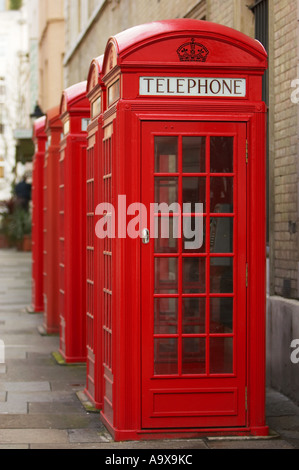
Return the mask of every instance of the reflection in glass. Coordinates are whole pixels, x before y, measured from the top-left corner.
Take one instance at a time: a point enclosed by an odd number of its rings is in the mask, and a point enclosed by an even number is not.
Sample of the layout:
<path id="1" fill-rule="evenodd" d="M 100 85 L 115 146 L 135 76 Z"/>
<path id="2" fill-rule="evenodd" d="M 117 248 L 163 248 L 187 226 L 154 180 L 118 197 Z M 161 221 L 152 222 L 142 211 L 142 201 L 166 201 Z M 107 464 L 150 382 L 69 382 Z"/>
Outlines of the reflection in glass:
<path id="1" fill-rule="evenodd" d="M 183 139 L 183 173 L 205 173 L 205 165 L 206 157 L 205 153 L 206 145 L 206 137 L 194 136 L 184 136 Z"/>
<path id="2" fill-rule="evenodd" d="M 183 258 L 183 293 L 204 293 L 206 288 L 205 283 L 205 258 Z"/>
<path id="3" fill-rule="evenodd" d="M 155 302 L 154 332 L 154 334 L 177 334 L 178 310 L 178 298 L 156 298 L 154 302 Z"/>
<path id="4" fill-rule="evenodd" d="M 178 178 L 174 177 L 172 178 L 161 177 L 155 177 L 155 202 L 158 204 L 165 203 L 169 205 L 174 203 L 178 203 Z"/>
<path id="5" fill-rule="evenodd" d="M 154 375 L 172 375 L 178 373 L 178 340 L 175 338 L 154 338 Z"/>
<path id="6" fill-rule="evenodd" d="M 155 173 L 176 173 L 178 170 L 178 138 L 175 136 L 155 136 Z"/>
<path id="7" fill-rule="evenodd" d="M 233 293 L 233 258 L 229 257 L 212 257 L 210 260 L 210 293 Z"/>
<path id="8" fill-rule="evenodd" d="M 182 374 L 203 374 L 206 372 L 205 349 L 205 338 L 183 338 L 182 347 Z"/>
<path id="9" fill-rule="evenodd" d="M 178 291 L 178 258 L 162 257 L 164 258 L 155 258 L 155 293 L 163 293 L 176 294 Z"/>
<path id="10" fill-rule="evenodd" d="M 205 317 L 206 319 L 205 310 L 205 298 L 182 298 L 182 330 L 183 334 L 200 334 L 205 333 Z"/>
<path id="11" fill-rule="evenodd" d="M 233 217 L 211 217 L 210 222 L 210 253 L 233 253 Z"/>
<path id="12" fill-rule="evenodd" d="M 233 329 L 233 298 L 223 297 L 216 297 L 210 299 L 210 333 L 232 333 Z"/>
<path id="13" fill-rule="evenodd" d="M 210 337 L 210 373 L 233 373 L 233 338 L 229 337 Z"/>
<path id="14" fill-rule="evenodd" d="M 210 136 L 210 173 L 233 173 L 233 146 L 234 138 L 225 136 Z"/>
<path id="15" fill-rule="evenodd" d="M 203 210 L 204 212 L 206 209 L 206 177 L 182 177 L 183 197 L 183 204 L 189 204 L 191 208 L 191 213 L 199 212 Z M 184 213 L 186 213 L 189 206 L 183 206 Z M 195 203 L 204 205 L 201 207 L 196 207 Z"/>
<path id="16" fill-rule="evenodd" d="M 178 253 L 178 240 L 180 236 L 180 226 L 178 217 L 155 217 L 155 253 Z"/>
<path id="17" fill-rule="evenodd" d="M 223 176 L 224 177 L 217 176 L 219 177 L 211 177 L 210 180 L 210 213 L 233 213 L 233 177 L 229 177 Z"/>

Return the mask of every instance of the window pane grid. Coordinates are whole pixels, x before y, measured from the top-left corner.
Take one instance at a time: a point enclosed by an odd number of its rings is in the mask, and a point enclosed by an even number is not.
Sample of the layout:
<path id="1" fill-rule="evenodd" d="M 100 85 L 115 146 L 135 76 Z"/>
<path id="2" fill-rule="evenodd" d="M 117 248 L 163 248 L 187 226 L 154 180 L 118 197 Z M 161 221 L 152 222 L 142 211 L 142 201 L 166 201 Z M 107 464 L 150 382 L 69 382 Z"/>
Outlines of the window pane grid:
<path id="1" fill-rule="evenodd" d="M 229 367 L 234 358 L 233 351 L 234 343 L 234 309 L 232 309 L 231 320 L 227 320 L 231 332 L 226 331 L 216 332 L 214 326 L 210 327 L 210 317 L 214 321 L 213 313 L 210 309 L 210 299 L 219 300 L 226 299 L 234 301 L 235 296 L 234 291 L 214 292 L 210 277 L 217 262 L 221 265 L 231 264 L 231 275 L 232 281 L 234 276 L 235 223 L 227 236 L 233 235 L 232 247 L 227 251 L 219 253 L 211 251 L 210 241 L 211 233 L 211 221 L 217 217 L 224 222 L 235 221 L 236 193 L 234 185 L 235 177 L 233 160 L 231 169 L 227 158 L 226 171 L 221 172 L 213 154 L 213 164 L 216 170 L 211 168 L 211 136 L 205 136 L 205 166 L 204 171 L 184 172 L 183 151 L 183 142 L 184 138 L 181 134 L 178 138 L 177 161 L 177 172 L 155 172 L 155 179 L 178 178 L 178 202 L 182 208 L 184 200 L 183 191 L 183 180 L 188 188 L 186 177 L 190 179 L 190 183 L 196 184 L 195 178 L 203 177 L 205 200 L 205 207 L 202 216 L 206 222 L 204 229 L 205 233 L 205 239 L 203 252 L 197 253 L 189 253 L 183 250 L 183 238 L 179 236 L 177 246 L 178 253 L 155 253 L 155 258 L 177 258 L 177 293 L 159 293 L 155 290 L 154 299 L 175 299 L 178 305 L 177 320 L 177 332 L 166 334 L 155 332 L 154 336 L 155 346 L 158 340 L 165 340 L 165 349 L 173 352 L 167 357 L 172 363 L 167 373 L 166 366 L 159 371 L 155 369 L 155 375 L 213 375 L 233 373 L 233 367 Z M 204 331 L 188 332 L 184 331 L 183 305 L 184 299 L 195 299 L 205 301 L 204 316 Z M 225 210 L 211 213 L 211 189 L 226 180 L 231 185 L 232 197 L 228 202 L 232 203 L 232 207 L 222 206 Z M 187 259 L 205 259 L 205 267 L 202 279 L 193 281 L 189 280 L 190 292 L 184 292 L 184 265 Z M 221 353 L 227 349 L 229 359 L 226 364 L 221 364 Z M 232 149 L 233 137 L 224 138 L 220 136 L 225 144 Z M 182 218 L 188 216 L 199 217 L 199 215 L 191 212 L 181 214 Z M 213 135 L 214 154 L 217 146 L 217 141 Z M 191 292 L 197 289 L 203 289 L 203 292 Z M 204 287 L 198 287 L 203 280 Z M 225 321 L 221 327 L 227 328 Z M 158 212 L 158 218 L 164 215 Z M 171 217 L 178 215 L 171 213 Z M 173 341 L 167 344 L 168 339 Z M 194 325 L 200 328 L 194 321 Z M 194 372 L 192 364 L 196 368 Z M 157 359 L 155 348 L 155 358 Z"/>

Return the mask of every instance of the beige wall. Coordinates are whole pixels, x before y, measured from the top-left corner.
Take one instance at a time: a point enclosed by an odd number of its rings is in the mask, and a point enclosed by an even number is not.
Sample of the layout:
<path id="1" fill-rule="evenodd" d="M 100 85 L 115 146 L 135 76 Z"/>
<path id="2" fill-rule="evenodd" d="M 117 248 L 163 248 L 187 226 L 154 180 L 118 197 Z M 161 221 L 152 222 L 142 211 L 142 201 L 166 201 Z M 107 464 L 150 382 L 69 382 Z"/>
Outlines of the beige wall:
<path id="1" fill-rule="evenodd" d="M 64 57 L 65 43 L 64 10 L 64 4 L 63 0 L 39 0 L 39 103 L 44 112 L 60 103 L 61 95 L 64 88 L 63 61 Z"/>
<path id="2" fill-rule="evenodd" d="M 254 17 L 253 13 L 249 10 L 248 5 L 255 3 L 251 0 L 209 0 L 207 8 L 207 19 L 213 22 L 220 23 L 238 30 L 252 37 L 254 36 Z"/>
<path id="3" fill-rule="evenodd" d="M 249 35 L 254 36 L 254 17 L 251 11 L 247 8 L 248 0 L 150 0 L 140 0 L 136 1 L 130 0 L 100 0 L 96 2 L 92 0 L 66 0 L 65 5 L 66 19 L 66 55 L 65 59 L 66 85 L 68 86 L 80 81 L 86 79 L 91 60 L 103 53 L 107 41 L 109 37 L 132 26 L 156 20 L 183 17 L 190 17 L 200 19 L 205 16 L 207 20 L 218 22 L 242 31 Z M 88 20 L 98 9 L 98 13 L 93 22 L 88 24 Z"/>
<path id="4" fill-rule="evenodd" d="M 269 110 L 270 120 L 270 201 L 271 216 L 270 220 L 271 274 L 271 294 L 281 295 L 285 293 L 283 288 L 285 280 L 291 280 L 291 297 L 298 297 L 298 233 L 291 233 L 289 222 L 298 226 L 298 139 L 297 135 L 298 125 L 298 105 L 291 102 L 291 81 L 297 77 L 298 53 L 297 39 L 298 35 L 298 23 L 297 0 L 272 0 L 273 7 L 270 18 L 271 23 L 270 78 L 270 106 Z"/>

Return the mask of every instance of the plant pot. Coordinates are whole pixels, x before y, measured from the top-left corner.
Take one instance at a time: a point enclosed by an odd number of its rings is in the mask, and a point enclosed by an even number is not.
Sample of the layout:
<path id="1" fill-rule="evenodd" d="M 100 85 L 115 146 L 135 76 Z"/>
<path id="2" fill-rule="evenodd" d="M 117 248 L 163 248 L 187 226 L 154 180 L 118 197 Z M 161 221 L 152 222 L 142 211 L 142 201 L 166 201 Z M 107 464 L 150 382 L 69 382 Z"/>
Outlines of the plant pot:
<path id="1" fill-rule="evenodd" d="M 23 240 L 19 241 L 17 247 L 19 251 L 24 251 L 26 252 L 31 251 L 32 247 L 32 240 L 31 235 L 24 235 L 24 236 Z"/>
<path id="2" fill-rule="evenodd" d="M 10 248 L 11 245 L 7 239 L 6 235 L 2 234 L 0 234 L 0 249 L 3 249 Z"/>

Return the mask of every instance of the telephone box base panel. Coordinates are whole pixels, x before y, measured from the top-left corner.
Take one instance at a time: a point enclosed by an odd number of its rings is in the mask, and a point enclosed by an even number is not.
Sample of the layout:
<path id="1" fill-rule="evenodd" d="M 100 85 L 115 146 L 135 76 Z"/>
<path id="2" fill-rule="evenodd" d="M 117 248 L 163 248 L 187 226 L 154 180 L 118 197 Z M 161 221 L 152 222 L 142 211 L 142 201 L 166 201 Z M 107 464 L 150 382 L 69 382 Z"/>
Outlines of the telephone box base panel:
<path id="1" fill-rule="evenodd" d="M 46 335 L 55 335 L 59 334 L 59 327 L 54 327 L 48 326 L 44 324 L 40 329 L 40 330 L 45 332 L 43 333 Z"/>
<path id="2" fill-rule="evenodd" d="M 87 389 L 85 389 L 84 392 L 84 394 L 89 400 L 92 404 L 93 407 L 99 411 L 103 408 L 103 404 L 100 402 L 95 401 L 94 397 L 91 395 Z"/>
<path id="3" fill-rule="evenodd" d="M 36 313 L 36 314 L 39 313 L 44 313 L 44 310 L 43 306 L 34 306 L 30 305 L 32 306 L 27 306 L 26 309 L 27 313 L 33 314 Z"/>
<path id="4" fill-rule="evenodd" d="M 269 437 L 269 427 L 267 426 L 244 428 L 227 428 L 187 429 L 169 429 L 135 430 L 119 430 L 115 429 L 102 413 L 100 413 L 101 421 L 116 442 L 122 441 L 143 440 L 172 439 L 176 438 L 179 439 L 190 439 L 206 437 L 234 437 L 239 436 L 253 437 Z"/>
<path id="5" fill-rule="evenodd" d="M 59 353 L 66 364 L 85 364 L 86 362 L 86 357 L 84 356 L 75 357 L 66 355 L 60 348 Z"/>

